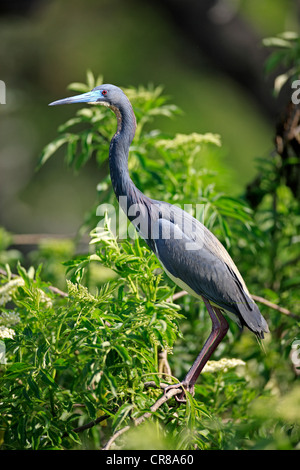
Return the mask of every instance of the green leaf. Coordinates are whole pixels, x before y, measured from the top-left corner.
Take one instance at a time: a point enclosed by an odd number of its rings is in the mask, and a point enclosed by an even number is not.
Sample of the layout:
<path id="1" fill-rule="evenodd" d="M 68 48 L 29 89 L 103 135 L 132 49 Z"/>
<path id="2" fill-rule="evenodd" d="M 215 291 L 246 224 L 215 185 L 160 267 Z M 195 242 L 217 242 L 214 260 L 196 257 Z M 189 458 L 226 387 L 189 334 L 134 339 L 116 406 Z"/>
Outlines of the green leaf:
<path id="1" fill-rule="evenodd" d="M 269 37 L 271 38 L 267 38 L 263 39 L 263 45 L 267 47 L 274 47 L 291 48 L 292 46 L 292 44 L 287 40 L 283 38 L 277 37 Z"/>
<path id="2" fill-rule="evenodd" d="M 87 408 L 89 415 L 91 419 L 95 419 L 96 417 L 97 410 L 96 409 L 93 401 L 94 400 L 87 396 L 86 395 L 84 402 L 84 403 Z"/>
<path id="3" fill-rule="evenodd" d="M 134 407 L 134 406 L 135 405 L 126 403 L 122 405 L 117 412 L 114 417 L 112 424 L 114 431 L 120 427 L 122 423 L 126 418 L 130 412 Z"/>
<path id="4" fill-rule="evenodd" d="M 285 73 L 279 75 L 275 78 L 274 85 L 274 91 L 276 94 L 277 95 L 279 94 L 282 88 L 289 79 L 294 72 L 294 71 L 292 68 L 291 70 Z"/>
<path id="5" fill-rule="evenodd" d="M 68 437 L 69 437 L 78 445 L 82 445 L 81 439 L 80 438 L 77 432 L 76 434 L 73 430 L 69 430 L 68 433 Z"/>
<path id="6" fill-rule="evenodd" d="M 28 383 L 30 389 L 37 398 L 40 398 L 40 391 L 38 386 L 36 382 L 32 377 L 28 377 L 27 379 L 27 383 Z"/>
<path id="7" fill-rule="evenodd" d="M 33 366 L 31 366 L 25 363 L 19 362 L 15 362 L 15 363 L 8 367 L 6 373 L 10 378 L 17 377 L 21 375 L 23 373 L 33 369 Z"/>
<path id="8" fill-rule="evenodd" d="M 41 155 L 37 165 L 37 169 L 40 169 L 41 166 L 45 164 L 48 159 L 61 147 L 66 143 L 67 143 L 69 139 L 69 135 L 64 135 L 66 136 L 59 137 L 47 145 L 44 149 Z"/>
<path id="9" fill-rule="evenodd" d="M 277 66 L 279 66 L 282 61 L 286 56 L 286 50 L 280 50 L 275 52 L 269 56 L 265 63 L 265 72 L 268 73 L 272 72 Z"/>
<path id="10" fill-rule="evenodd" d="M 110 390 L 114 397 L 117 397 L 117 388 L 116 381 L 112 374 L 109 372 L 107 373 L 103 372 L 103 377 L 107 380 Z"/>
<path id="11" fill-rule="evenodd" d="M 89 86 L 83 83 L 77 82 L 73 82 L 69 84 L 67 88 L 70 90 L 80 93 L 84 93 L 90 91 L 90 90 Z"/>
<path id="12" fill-rule="evenodd" d="M 68 368 L 69 364 L 68 360 L 64 358 L 57 358 L 53 363 L 53 368 L 59 370 L 63 370 L 67 368 Z"/>
<path id="13" fill-rule="evenodd" d="M 115 349 L 120 356 L 124 361 L 125 363 L 130 364 L 131 362 L 130 357 L 125 347 L 119 345 L 115 345 L 111 347 L 114 349 Z"/>
<path id="14" fill-rule="evenodd" d="M 27 417 L 23 415 L 20 415 L 19 418 L 17 427 L 18 437 L 22 447 L 24 447 L 26 442 L 26 425 Z"/>
<path id="15" fill-rule="evenodd" d="M 44 383 L 48 385 L 54 386 L 56 389 L 58 386 L 51 376 L 47 371 L 40 369 L 38 373 L 39 376 Z"/>

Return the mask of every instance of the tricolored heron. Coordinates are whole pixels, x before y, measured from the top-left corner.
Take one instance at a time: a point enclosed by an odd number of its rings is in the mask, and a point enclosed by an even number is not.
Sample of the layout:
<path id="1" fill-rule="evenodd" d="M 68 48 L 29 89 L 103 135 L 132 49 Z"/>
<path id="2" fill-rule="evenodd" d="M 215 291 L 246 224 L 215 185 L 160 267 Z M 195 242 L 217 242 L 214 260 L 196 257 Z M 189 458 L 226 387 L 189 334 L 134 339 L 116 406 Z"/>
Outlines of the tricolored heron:
<path id="1" fill-rule="evenodd" d="M 109 156 L 110 175 L 115 194 L 124 212 L 159 260 L 168 276 L 179 286 L 198 298 L 203 299 L 212 322 L 212 330 L 201 351 L 180 386 L 194 394 L 194 385 L 202 369 L 228 331 L 228 324 L 222 312 L 226 312 L 241 328 L 245 325 L 259 338 L 264 338 L 264 332 L 269 332 L 268 327 L 257 306 L 252 299 L 241 275 L 227 251 L 215 236 L 199 221 L 183 210 L 166 202 L 157 201 L 145 196 L 134 184 L 129 175 L 128 168 L 128 158 L 129 148 L 134 137 L 136 128 L 136 120 L 130 101 L 121 89 L 111 84 L 104 84 L 95 88 L 90 92 L 56 101 L 49 105 L 56 105 L 78 103 L 87 103 L 107 106 L 115 113 L 117 120 L 117 130 L 110 143 Z M 184 392 L 177 396 L 178 401 L 184 401 Z M 166 388 L 178 387 L 177 383 Z"/>

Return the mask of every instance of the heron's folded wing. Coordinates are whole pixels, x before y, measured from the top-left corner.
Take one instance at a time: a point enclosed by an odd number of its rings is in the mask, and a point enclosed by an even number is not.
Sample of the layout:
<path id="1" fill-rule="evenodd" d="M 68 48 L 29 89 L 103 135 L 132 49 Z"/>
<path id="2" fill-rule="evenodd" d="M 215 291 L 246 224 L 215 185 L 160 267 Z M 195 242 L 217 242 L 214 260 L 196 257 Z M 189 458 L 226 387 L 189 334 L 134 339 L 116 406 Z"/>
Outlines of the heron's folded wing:
<path id="1" fill-rule="evenodd" d="M 156 223 L 155 236 L 155 240 L 156 253 L 158 258 L 167 272 L 176 280 L 187 285 L 191 290 L 199 296 L 204 296 L 218 306 L 236 315 L 238 323 L 247 325 L 251 330 L 260 335 L 263 331 L 267 331 L 267 325 L 260 313 L 258 308 L 251 298 L 247 295 L 237 277 L 224 261 L 215 255 L 206 247 L 205 240 L 201 234 L 198 238 L 197 233 L 186 235 L 178 226 L 165 219 L 159 219 Z"/>

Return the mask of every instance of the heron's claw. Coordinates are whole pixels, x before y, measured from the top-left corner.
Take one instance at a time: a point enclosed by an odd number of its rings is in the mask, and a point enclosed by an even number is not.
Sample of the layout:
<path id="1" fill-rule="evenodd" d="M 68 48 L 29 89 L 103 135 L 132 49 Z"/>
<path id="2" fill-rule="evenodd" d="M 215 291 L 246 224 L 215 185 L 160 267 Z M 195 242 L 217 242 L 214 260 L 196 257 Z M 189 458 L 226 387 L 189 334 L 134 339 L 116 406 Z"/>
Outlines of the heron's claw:
<path id="1" fill-rule="evenodd" d="M 169 385 L 164 389 L 164 394 L 165 394 L 171 389 L 181 389 L 180 393 L 179 391 L 175 396 L 176 401 L 180 403 L 186 403 L 186 391 L 188 391 L 193 397 L 194 393 L 194 385 L 190 385 L 190 384 L 183 381 L 183 382 L 178 383 Z"/>

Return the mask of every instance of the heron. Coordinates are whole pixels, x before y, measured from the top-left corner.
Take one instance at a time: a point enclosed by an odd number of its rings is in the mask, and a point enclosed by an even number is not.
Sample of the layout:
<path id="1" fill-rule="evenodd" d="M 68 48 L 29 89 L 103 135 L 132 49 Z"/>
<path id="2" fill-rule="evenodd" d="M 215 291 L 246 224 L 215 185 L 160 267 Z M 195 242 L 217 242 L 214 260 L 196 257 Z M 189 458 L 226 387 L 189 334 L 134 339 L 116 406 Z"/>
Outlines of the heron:
<path id="1" fill-rule="evenodd" d="M 212 329 L 203 347 L 183 380 L 178 384 L 169 384 L 165 391 L 173 387 L 179 388 L 180 392 L 176 397 L 177 401 L 184 403 L 186 390 L 193 395 L 195 384 L 203 368 L 228 331 L 229 325 L 224 315 L 235 321 L 241 329 L 245 326 L 260 339 L 264 338 L 264 334 L 269 332 L 268 326 L 258 307 L 253 300 L 239 271 L 226 249 L 208 228 L 189 213 L 170 203 L 149 198 L 138 189 L 130 177 L 128 166 L 129 149 L 135 135 L 136 127 L 136 120 L 132 105 L 123 90 L 113 84 L 103 84 L 86 93 L 51 102 L 50 106 L 79 103 L 86 103 L 106 106 L 114 112 L 117 120 L 117 129 L 110 142 L 109 155 L 109 166 L 112 186 L 120 206 L 145 242 L 157 257 L 167 275 L 181 288 L 204 302 L 212 323 Z"/>

